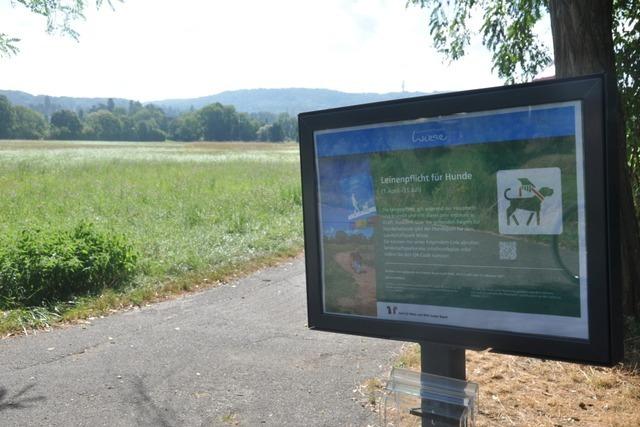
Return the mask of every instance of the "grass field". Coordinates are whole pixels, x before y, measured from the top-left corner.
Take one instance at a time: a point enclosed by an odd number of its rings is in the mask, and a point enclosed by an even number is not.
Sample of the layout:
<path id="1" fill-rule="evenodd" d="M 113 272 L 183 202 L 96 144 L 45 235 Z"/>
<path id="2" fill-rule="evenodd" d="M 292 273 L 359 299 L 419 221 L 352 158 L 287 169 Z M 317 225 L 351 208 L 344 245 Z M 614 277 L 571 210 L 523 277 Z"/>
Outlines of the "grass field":
<path id="1" fill-rule="evenodd" d="M 13 236 L 25 229 L 71 227 L 81 221 L 91 222 L 101 229 L 124 234 L 140 254 L 139 269 L 134 288 L 143 289 L 146 294 L 153 293 L 163 284 L 180 282 L 185 278 L 216 279 L 262 260 L 294 254 L 302 249 L 301 196 L 299 178 L 298 146 L 293 144 L 199 143 L 55 142 L 2 141 L 0 148 L 0 236 Z M 139 291 L 132 301 L 149 299 Z"/>

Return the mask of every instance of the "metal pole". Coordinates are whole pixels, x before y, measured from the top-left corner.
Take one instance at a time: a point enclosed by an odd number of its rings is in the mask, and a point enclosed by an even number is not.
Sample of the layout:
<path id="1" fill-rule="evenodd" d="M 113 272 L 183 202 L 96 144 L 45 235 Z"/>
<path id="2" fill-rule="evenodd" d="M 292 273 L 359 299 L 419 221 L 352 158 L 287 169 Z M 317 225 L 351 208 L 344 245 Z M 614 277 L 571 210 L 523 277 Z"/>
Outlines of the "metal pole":
<path id="1" fill-rule="evenodd" d="M 466 380 L 465 352 L 465 348 L 458 348 L 447 345 L 424 342 L 420 342 L 421 356 L 421 372 L 463 380 Z M 453 420 L 445 420 L 440 417 L 430 416 L 432 408 L 424 400 L 422 403 L 422 427 L 444 427 L 459 426 L 458 422 Z"/>
<path id="2" fill-rule="evenodd" d="M 462 380 L 466 380 L 465 352 L 465 348 L 459 348 L 441 344 L 423 342 L 420 343 L 421 353 L 421 371 L 426 373 L 448 377 Z"/>

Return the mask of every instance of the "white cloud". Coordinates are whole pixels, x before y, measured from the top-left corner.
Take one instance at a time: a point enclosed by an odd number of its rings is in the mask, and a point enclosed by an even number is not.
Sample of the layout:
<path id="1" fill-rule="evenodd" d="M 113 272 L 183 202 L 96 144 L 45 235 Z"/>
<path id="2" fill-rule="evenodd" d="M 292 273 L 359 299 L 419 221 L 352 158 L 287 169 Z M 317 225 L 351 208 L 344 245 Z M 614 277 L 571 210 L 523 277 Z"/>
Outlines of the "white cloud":
<path id="1" fill-rule="evenodd" d="M 465 89 L 501 84 L 490 72 L 489 55 L 481 49 L 475 49 L 462 61 L 449 65 L 430 47 L 426 15 L 417 8 L 406 9 L 404 0 L 273 0 L 268 2 L 257 0 L 236 1 L 222 0 L 127 0 L 123 3 L 115 3 L 115 12 L 104 6 L 100 11 L 88 10 L 86 22 L 79 22 L 80 42 L 44 34 L 44 21 L 19 8 L 0 7 L 0 29 L 23 38 L 18 56 L 0 60 L 0 84 L 3 88 L 55 95 L 121 97 L 145 100 L 179 97 L 203 96 L 226 90 L 263 87 L 319 87 L 354 92 L 377 92 L 400 91 L 403 80 L 408 91 L 435 91 Z"/>

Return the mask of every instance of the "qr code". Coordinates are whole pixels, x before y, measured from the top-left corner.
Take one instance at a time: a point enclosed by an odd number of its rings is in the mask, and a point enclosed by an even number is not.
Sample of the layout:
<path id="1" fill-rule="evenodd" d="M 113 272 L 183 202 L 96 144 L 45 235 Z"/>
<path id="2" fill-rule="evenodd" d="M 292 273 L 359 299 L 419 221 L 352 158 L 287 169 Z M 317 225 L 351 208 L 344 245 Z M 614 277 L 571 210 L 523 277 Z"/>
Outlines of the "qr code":
<path id="1" fill-rule="evenodd" d="M 499 260 L 517 260 L 517 248 L 516 241 L 499 241 Z"/>

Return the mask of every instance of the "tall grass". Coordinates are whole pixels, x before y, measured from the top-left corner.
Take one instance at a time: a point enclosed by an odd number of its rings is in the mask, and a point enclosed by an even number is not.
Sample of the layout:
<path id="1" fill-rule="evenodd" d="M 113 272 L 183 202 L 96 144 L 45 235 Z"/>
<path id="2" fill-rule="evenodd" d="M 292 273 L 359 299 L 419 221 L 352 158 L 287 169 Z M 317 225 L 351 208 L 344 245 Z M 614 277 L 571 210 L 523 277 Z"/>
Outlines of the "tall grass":
<path id="1" fill-rule="evenodd" d="M 0 309 L 52 304 L 82 295 L 94 295 L 108 288 L 122 287 L 128 284 L 131 278 L 135 276 L 137 255 L 123 236 L 112 231 L 106 232 L 97 231 L 91 223 L 81 222 L 72 230 L 51 229 L 45 230 L 38 229 L 24 230 L 17 236 L 0 236 Z"/>
<path id="2" fill-rule="evenodd" d="M 283 255 L 299 250 L 302 246 L 300 185 L 297 146 L 281 144 L 194 144 L 38 143 L 2 142 L 0 148 L 0 235 L 13 235 L 25 229 L 70 228 L 82 221 L 93 223 L 97 228 L 116 230 L 126 236 L 139 254 L 140 275 L 135 282 L 140 285 L 174 279 L 190 273 L 204 274 L 237 268 L 260 257 Z"/>

